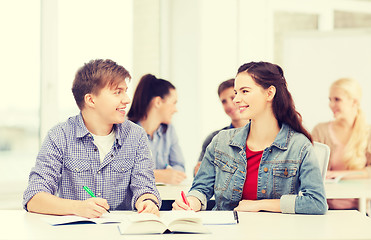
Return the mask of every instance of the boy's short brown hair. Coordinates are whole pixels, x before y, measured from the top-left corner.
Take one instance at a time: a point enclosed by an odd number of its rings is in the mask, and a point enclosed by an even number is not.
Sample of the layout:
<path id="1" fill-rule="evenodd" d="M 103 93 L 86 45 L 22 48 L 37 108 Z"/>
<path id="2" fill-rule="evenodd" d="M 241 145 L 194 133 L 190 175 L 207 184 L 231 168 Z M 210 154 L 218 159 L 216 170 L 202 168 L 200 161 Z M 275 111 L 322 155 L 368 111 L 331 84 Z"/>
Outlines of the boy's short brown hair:
<path id="1" fill-rule="evenodd" d="M 224 81 L 219 85 L 218 90 L 218 95 L 219 97 L 221 93 L 225 90 L 232 87 L 232 88 L 234 87 L 234 83 L 235 79 L 230 79 L 225 81 Z"/>
<path id="2" fill-rule="evenodd" d="M 124 67 L 119 65 L 115 62 L 109 59 L 104 60 L 102 59 L 96 59 L 84 64 L 77 72 L 74 79 L 72 88 L 72 92 L 74 96 L 76 103 L 81 111 L 84 107 L 85 103 L 84 96 L 89 93 L 95 94 L 99 94 L 100 90 L 108 85 L 110 87 L 116 87 L 119 83 L 124 81 L 132 79 L 129 73 Z"/>

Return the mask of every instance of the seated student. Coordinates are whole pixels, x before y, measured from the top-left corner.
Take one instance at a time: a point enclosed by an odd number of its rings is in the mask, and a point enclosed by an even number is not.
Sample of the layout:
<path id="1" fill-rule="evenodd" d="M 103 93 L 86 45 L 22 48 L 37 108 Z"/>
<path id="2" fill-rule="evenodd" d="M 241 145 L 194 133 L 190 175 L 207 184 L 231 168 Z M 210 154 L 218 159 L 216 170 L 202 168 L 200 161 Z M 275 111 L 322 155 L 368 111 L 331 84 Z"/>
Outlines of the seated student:
<path id="1" fill-rule="evenodd" d="M 177 95 L 175 87 L 168 81 L 156 78 L 154 75 L 148 74 L 142 77 L 135 91 L 131 107 L 128 113 L 128 118 L 132 121 L 142 126 L 147 133 L 155 165 L 154 175 L 157 182 L 173 184 L 179 184 L 186 178 L 184 160 L 175 130 L 171 122 L 173 114 L 176 112 Z"/>
<path id="2" fill-rule="evenodd" d="M 125 109 L 130 100 L 126 92 L 127 88 L 126 80 L 130 80 L 130 75 L 126 69 L 111 60 L 103 60 L 99 59 L 90 61 L 77 71 L 73 84 L 72 91 L 76 102 L 81 112 L 78 116 L 71 117 L 65 122 L 57 125 L 49 131 L 38 154 L 35 167 L 31 170 L 28 186 L 24 192 L 23 201 L 24 208 L 31 212 L 59 215 L 77 215 L 89 218 L 100 217 L 107 209 L 120 210 L 129 210 L 136 209 L 140 212 L 146 212 L 159 214 L 160 197 L 155 184 L 153 172 L 154 165 L 151 159 L 146 135 L 142 128 L 125 119 Z M 92 197 L 83 189 L 86 185 L 97 197 Z"/>
<path id="3" fill-rule="evenodd" d="M 367 123 L 363 112 L 360 106 L 360 102 L 362 94 L 362 89 L 358 82 L 352 79 L 342 78 L 331 84 L 329 95 L 329 106 L 334 115 L 334 120 L 328 122 L 320 123 L 313 128 L 312 135 L 314 140 L 328 145 L 331 148 L 329 165 L 326 178 L 335 178 L 338 176 L 344 176 L 343 178 L 371 178 L 371 134 L 370 127 Z M 332 199 L 327 201 L 330 209 L 358 209 L 358 199 Z"/>
<path id="4" fill-rule="evenodd" d="M 180 197 L 173 204 L 173 209 L 192 209 L 197 211 L 206 209 L 206 202 L 215 194 L 215 210 L 260 211 L 311 214 L 324 214 L 327 210 L 325 192 L 320 170 L 309 134 L 302 125 L 301 115 L 295 110 L 294 103 L 286 83 L 282 69 L 277 65 L 266 62 L 251 62 L 241 66 L 238 70 L 234 87 L 236 95 L 234 101 L 239 107 L 243 119 L 252 119 L 245 127 L 236 129 L 224 130 L 218 133 L 207 148 L 204 158 L 187 197 L 190 206 L 186 205 Z"/>
<path id="5" fill-rule="evenodd" d="M 250 121 L 247 119 L 242 119 L 238 108 L 233 101 L 235 96 L 234 89 L 234 79 L 230 79 L 221 83 L 218 88 L 218 95 L 223 107 L 225 112 L 231 119 L 231 124 L 219 130 L 213 132 L 207 136 L 202 145 L 202 150 L 199 157 L 198 162 L 194 169 L 194 176 L 196 175 L 200 165 L 205 153 L 207 147 L 210 143 L 213 137 L 219 133 L 222 130 L 230 129 L 235 128 L 239 128 L 244 126 Z"/>

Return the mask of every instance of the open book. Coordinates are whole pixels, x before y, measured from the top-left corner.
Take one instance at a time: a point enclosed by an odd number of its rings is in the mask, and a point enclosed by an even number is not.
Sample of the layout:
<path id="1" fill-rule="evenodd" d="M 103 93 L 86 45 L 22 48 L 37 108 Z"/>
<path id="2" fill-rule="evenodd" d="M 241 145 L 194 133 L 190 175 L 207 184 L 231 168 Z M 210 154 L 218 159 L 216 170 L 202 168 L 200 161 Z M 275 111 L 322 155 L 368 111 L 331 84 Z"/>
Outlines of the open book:
<path id="1" fill-rule="evenodd" d="M 122 217 L 121 219 L 114 215 L 110 215 L 109 213 L 105 213 L 99 218 L 87 218 L 79 216 L 74 215 L 56 216 L 52 215 L 43 217 L 42 220 L 43 220 L 53 226 L 63 225 L 72 224 L 76 224 L 93 223 L 97 224 L 114 223 L 119 223 L 122 221 Z"/>
<path id="2" fill-rule="evenodd" d="M 181 233 L 211 233 L 202 223 L 202 218 L 197 214 L 193 211 L 169 211 L 163 213 L 161 217 L 155 216 L 157 215 L 147 213 L 135 214 L 130 215 L 127 219 L 123 220 L 121 224 L 119 224 L 119 230 L 121 234 L 161 234 L 166 232 Z"/>

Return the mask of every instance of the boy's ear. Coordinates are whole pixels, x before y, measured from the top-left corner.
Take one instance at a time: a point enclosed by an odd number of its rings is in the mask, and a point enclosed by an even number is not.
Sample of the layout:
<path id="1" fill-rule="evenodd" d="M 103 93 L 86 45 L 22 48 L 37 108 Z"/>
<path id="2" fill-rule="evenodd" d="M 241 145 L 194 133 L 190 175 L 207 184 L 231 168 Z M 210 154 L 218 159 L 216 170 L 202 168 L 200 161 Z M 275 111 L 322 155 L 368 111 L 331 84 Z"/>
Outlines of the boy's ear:
<path id="1" fill-rule="evenodd" d="M 267 100 L 269 101 L 273 101 L 273 99 L 276 93 L 276 89 L 272 84 L 267 90 Z"/>
<path id="2" fill-rule="evenodd" d="M 85 94 L 84 98 L 85 104 L 87 107 L 92 107 L 92 109 L 95 105 L 95 103 L 94 98 L 92 94 L 88 93 L 89 94 Z"/>

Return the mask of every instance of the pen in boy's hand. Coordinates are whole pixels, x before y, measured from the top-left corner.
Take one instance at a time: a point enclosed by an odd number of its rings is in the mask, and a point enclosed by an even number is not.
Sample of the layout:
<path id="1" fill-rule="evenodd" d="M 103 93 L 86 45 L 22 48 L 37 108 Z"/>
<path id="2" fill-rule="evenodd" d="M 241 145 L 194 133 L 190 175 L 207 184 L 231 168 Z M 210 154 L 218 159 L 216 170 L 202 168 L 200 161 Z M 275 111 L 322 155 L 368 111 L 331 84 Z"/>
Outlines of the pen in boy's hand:
<path id="1" fill-rule="evenodd" d="M 190 207 L 190 205 L 185 195 L 184 191 L 181 191 L 181 195 L 184 203 L 188 206 Z"/>
<path id="2" fill-rule="evenodd" d="M 83 186 L 83 188 L 91 197 L 95 198 L 95 196 L 93 192 L 86 186 Z M 110 213 L 109 209 L 106 209 L 107 212 Z"/>

